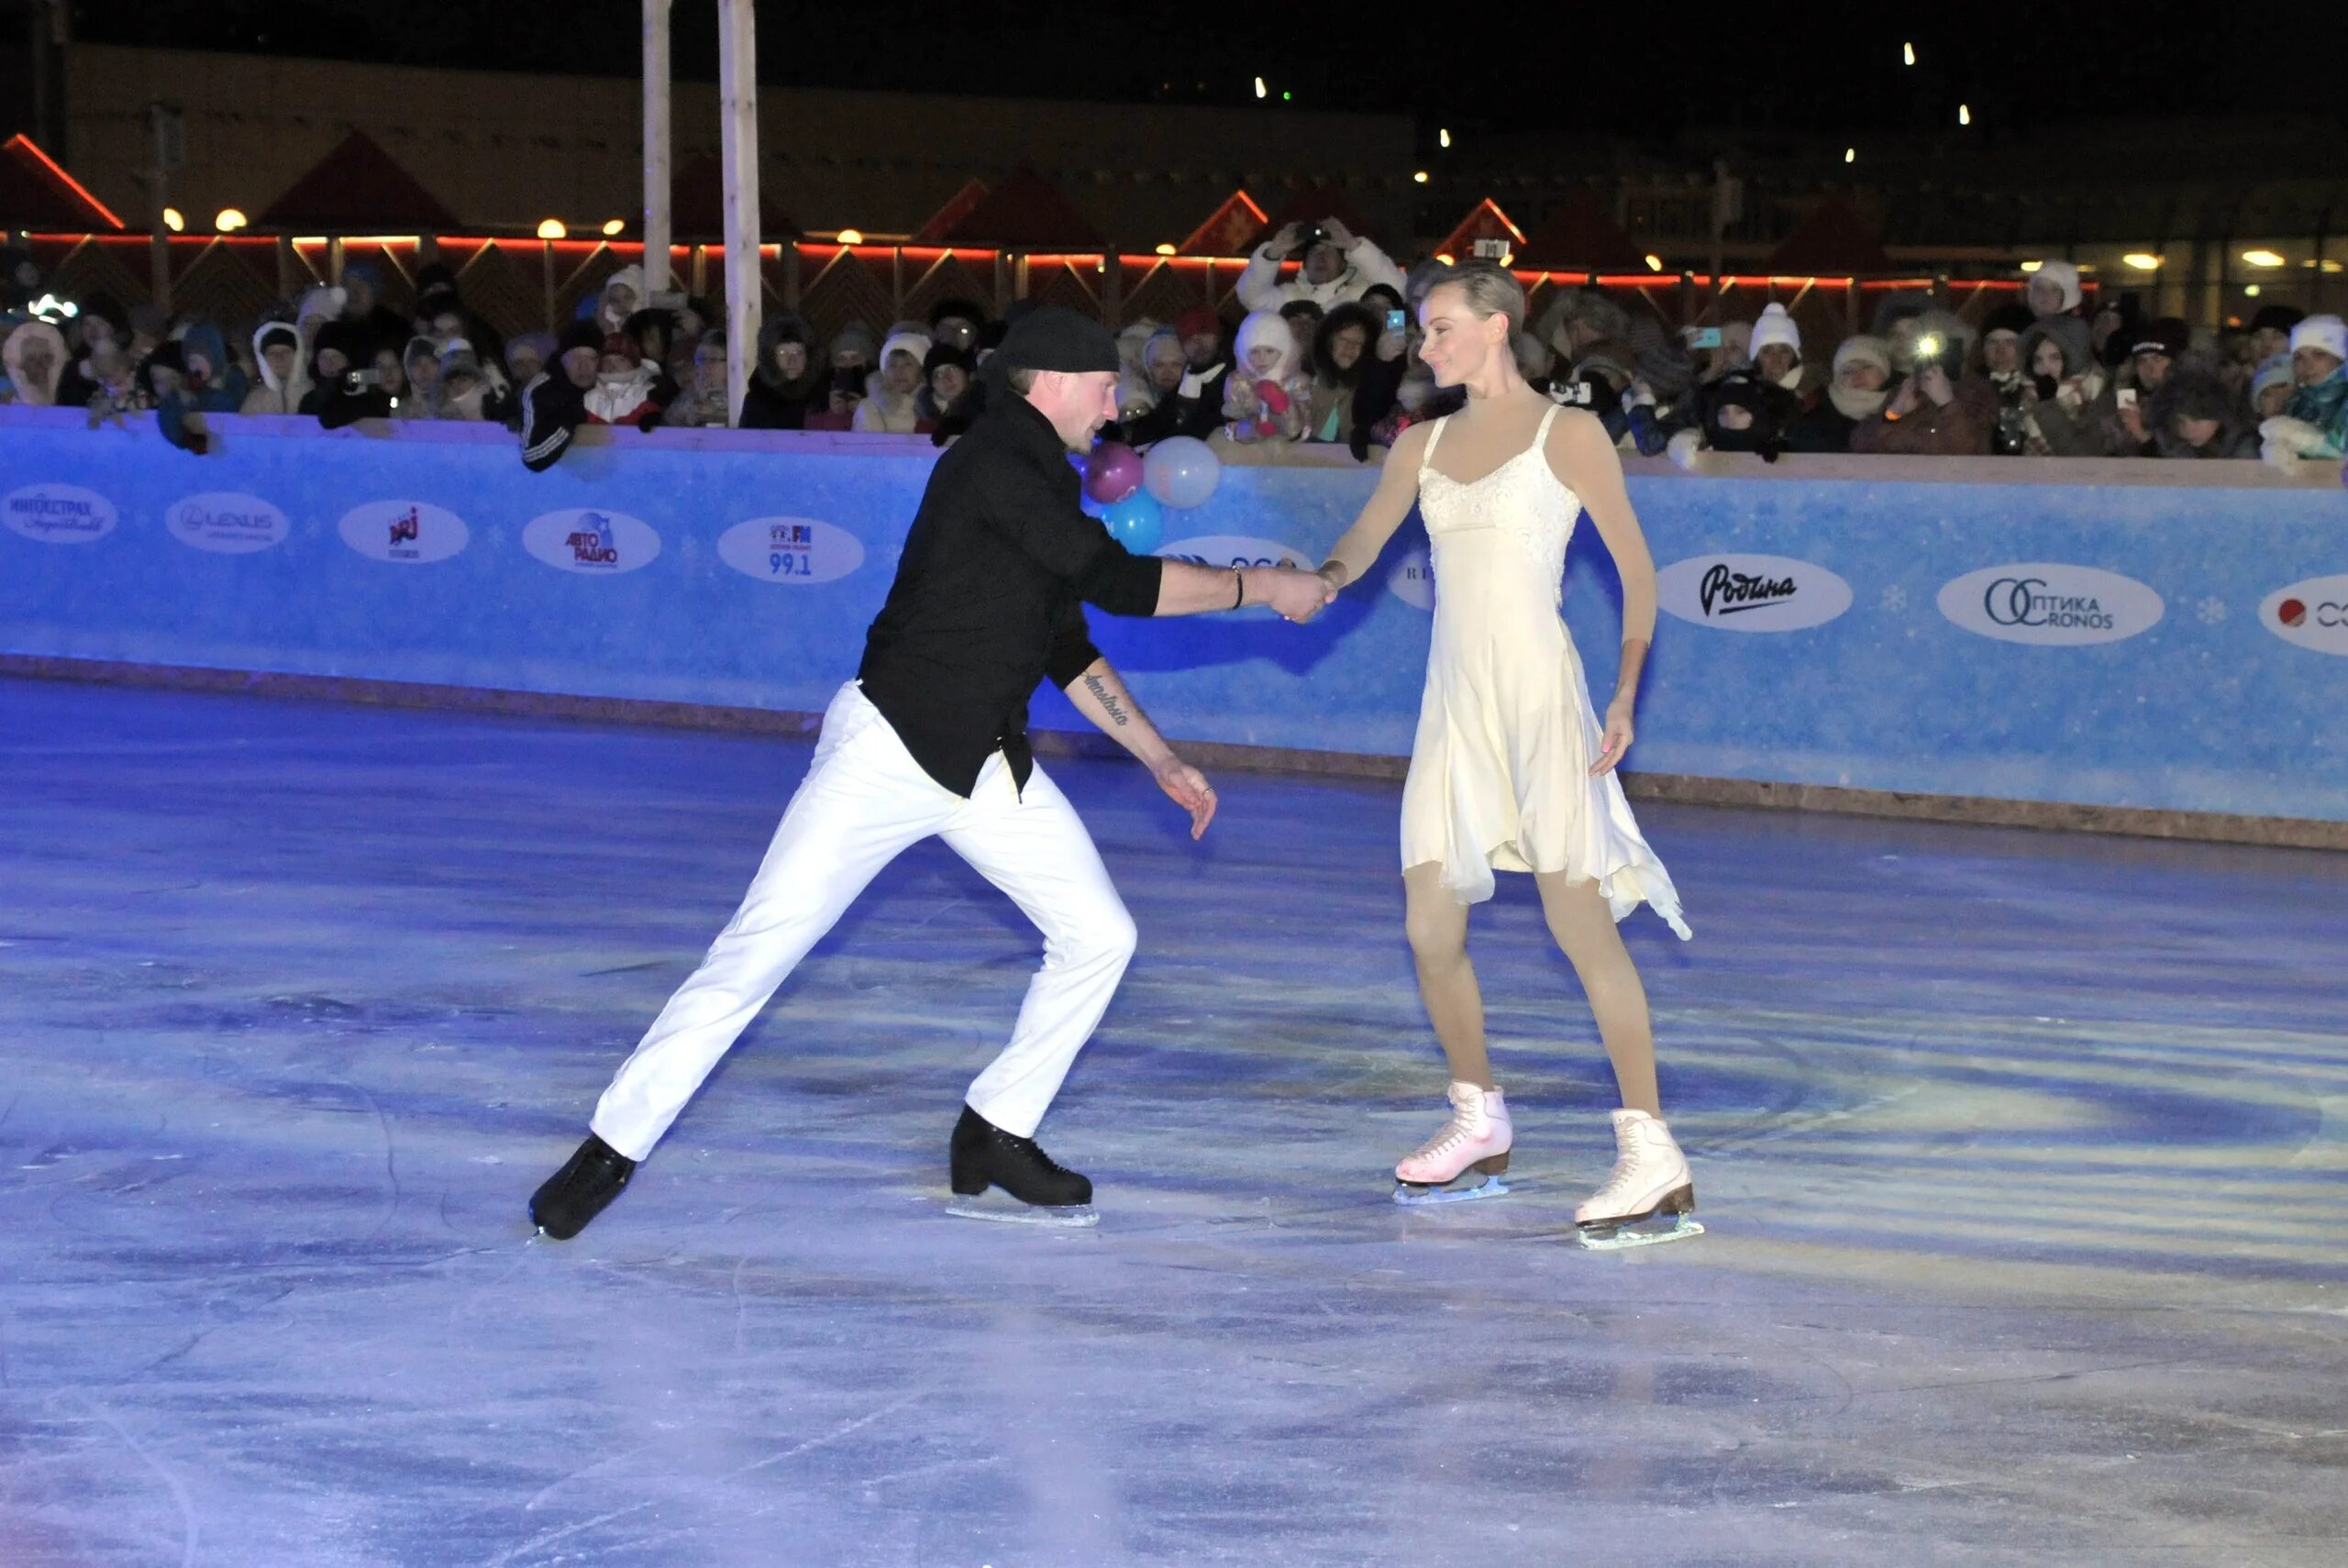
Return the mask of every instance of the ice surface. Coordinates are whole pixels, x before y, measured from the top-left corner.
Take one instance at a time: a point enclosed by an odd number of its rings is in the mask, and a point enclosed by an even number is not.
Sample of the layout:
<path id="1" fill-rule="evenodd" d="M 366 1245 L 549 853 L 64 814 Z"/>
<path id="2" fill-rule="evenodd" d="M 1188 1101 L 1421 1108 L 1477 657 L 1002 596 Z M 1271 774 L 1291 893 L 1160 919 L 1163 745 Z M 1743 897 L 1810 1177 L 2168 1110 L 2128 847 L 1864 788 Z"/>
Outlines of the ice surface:
<path id="1" fill-rule="evenodd" d="M 530 1241 L 526 1197 L 578 1142 L 593 1097 L 735 903 L 808 752 L 783 742 L 17 682 L 0 686 L 0 1554 L 5 1568 L 863 1564 L 1028 1568 L 1144 1564 L 2335 1565 L 2348 1558 L 2346 859 L 2310 855 L 1686 809 L 1644 813 L 1700 934 L 1685 947 L 1645 912 L 1626 928 L 1657 1007 L 1667 1107 L 1697 1171 L 1708 1237 L 1617 1255 L 1580 1250 L 1569 1217 L 1611 1159 L 1604 1058 L 1523 878 L 1507 878 L 1474 935 L 1526 1186 L 1508 1202 L 1398 1209 L 1390 1165 L 1441 1121 L 1443 1081 L 1402 945 L 1393 789 L 1230 775 L 1203 846 L 1136 767 L 1058 764 L 1140 922 L 1141 956 L 1041 1137 L 1099 1186 L 1097 1230 L 968 1224 L 942 1215 L 946 1144 L 961 1089 L 1009 1028 L 1037 946 L 1017 912 L 936 845 L 902 859 L 778 999 L 615 1205 L 571 1243 Z"/>

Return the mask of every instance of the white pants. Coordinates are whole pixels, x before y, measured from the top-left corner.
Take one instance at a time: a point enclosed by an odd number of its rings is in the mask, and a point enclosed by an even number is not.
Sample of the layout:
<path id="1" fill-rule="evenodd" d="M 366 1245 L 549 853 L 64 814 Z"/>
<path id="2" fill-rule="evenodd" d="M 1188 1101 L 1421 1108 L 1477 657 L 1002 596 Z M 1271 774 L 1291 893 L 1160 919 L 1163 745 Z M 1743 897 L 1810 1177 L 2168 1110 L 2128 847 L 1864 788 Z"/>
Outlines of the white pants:
<path id="1" fill-rule="evenodd" d="M 810 771 L 788 807 L 742 903 L 695 972 L 672 997 L 602 1097 L 593 1120 L 593 1131 L 626 1157 L 643 1159 L 780 984 L 885 865 L 911 845 L 936 834 L 1019 906 L 1045 936 L 1045 965 L 1032 981 L 1008 1046 L 974 1082 L 965 1099 L 986 1120 L 1012 1133 L 1031 1137 L 1076 1056 L 1103 1013 L 1135 947 L 1135 927 L 1073 806 L 1038 767 L 1020 793 L 1000 752 L 987 761 L 967 801 L 926 776 L 878 709 L 851 682 L 832 701 Z"/>

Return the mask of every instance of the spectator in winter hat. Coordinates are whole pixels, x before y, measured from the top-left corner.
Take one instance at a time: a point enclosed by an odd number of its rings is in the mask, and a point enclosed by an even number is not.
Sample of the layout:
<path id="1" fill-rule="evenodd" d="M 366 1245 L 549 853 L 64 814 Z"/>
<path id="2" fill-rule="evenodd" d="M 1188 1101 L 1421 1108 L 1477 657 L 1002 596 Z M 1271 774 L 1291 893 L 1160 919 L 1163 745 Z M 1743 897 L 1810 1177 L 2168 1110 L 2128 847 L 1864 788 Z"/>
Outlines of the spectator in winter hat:
<path id="1" fill-rule="evenodd" d="M 2252 355 L 2260 363 L 2276 355 L 2288 355 L 2291 333 L 2304 317 L 2304 313 L 2291 306 L 2276 304 L 2264 306 L 2254 315 L 2249 325 Z"/>
<path id="2" fill-rule="evenodd" d="M 975 355 L 980 332 L 989 319 L 984 308 L 967 299 L 947 298 L 939 301 L 930 311 L 927 321 L 928 334 L 934 344 L 943 344 L 967 354 Z"/>
<path id="3" fill-rule="evenodd" d="M 526 469 L 537 473 L 552 466 L 570 446 L 578 427 L 587 422 L 586 396 L 598 386 L 604 337 L 592 320 L 571 322 L 554 347 L 555 352 L 543 370 L 521 387 L 517 394 L 522 458 Z"/>
<path id="4" fill-rule="evenodd" d="M 2106 455 L 2104 423 L 2114 408 L 2112 379 L 2095 356 L 2088 325 L 2073 315 L 2040 316 L 2021 337 L 2020 353 L 2025 379 L 2023 403 L 2027 423 L 2025 453 L 2035 456 L 2083 457 Z"/>
<path id="5" fill-rule="evenodd" d="M 1789 451 L 1811 453 L 1842 453 L 1849 451 L 1851 432 L 1860 424 L 1875 415 L 1888 398 L 1892 367 L 1889 345 L 1881 338 L 1864 335 L 1848 337 L 1838 347 L 1833 361 L 1833 376 L 1819 401 L 1786 430 L 1786 447 Z"/>
<path id="6" fill-rule="evenodd" d="M 1856 426 L 1850 436 L 1854 453 L 1948 456 L 1987 455 L 1996 418 L 1996 396 L 1984 379 L 1964 373 L 1973 333 L 1961 320 L 1944 310 L 1931 309 L 1899 323 L 1907 337 L 1911 370 L 1876 415 Z"/>
<path id="7" fill-rule="evenodd" d="M 548 367 L 557 351 L 557 342 L 553 337 L 544 332 L 530 332 L 518 335 L 508 340 L 503 356 L 509 381 L 517 392 Z"/>
<path id="8" fill-rule="evenodd" d="M 975 358 L 968 351 L 944 340 L 934 343 L 924 363 L 924 385 L 915 398 L 922 424 L 934 430 L 936 423 L 966 394 L 977 370 Z"/>
<path id="9" fill-rule="evenodd" d="M 2131 348 L 2126 383 L 2135 389 L 2136 397 L 2118 396 L 2106 426 L 2108 452 L 2113 456 L 2156 456 L 2158 451 L 2153 436 L 2154 423 L 2143 400 L 2163 386 L 2177 362 L 2184 359 L 2190 346 L 2190 329 L 2181 318 L 2163 316 L 2140 328 Z"/>
<path id="10" fill-rule="evenodd" d="M 666 407 L 661 392 L 666 381 L 665 369 L 643 358 L 638 343 L 624 332 L 607 335 L 603 342 L 594 385 L 584 394 L 588 422 L 612 425 L 631 425 L 648 430 Z"/>
<path id="11" fill-rule="evenodd" d="M 2025 392 L 2028 377 L 2021 364 L 2020 347 L 2021 337 L 2035 323 L 2028 305 L 2010 301 L 1994 310 L 1984 323 L 1980 351 L 1981 371 L 1998 398 L 1997 422 L 1992 436 L 1992 451 L 2000 455 L 2021 455 L 2028 451 L 2029 419 Z"/>
<path id="12" fill-rule="evenodd" d="M 873 380 L 868 395 L 856 410 L 850 428 L 862 433 L 909 435 L 921 433 L 922 416 L 917 399 L 925 381 L 925 367 L 932 344 L 926 337 L 900 329 L 882 345 L 878 375 Z"/>
<path id="13" fill-rule="evenodd" d="M 2260 437 L 2241 417 L 2238 403 L 2217 376 L 2197 365 L 2174 372 L 2147 401 L 2154 455 L 2164 458 L 2243 458 L 2259 456 Z"/>
<path id="14" fill-rule="evenodd" d="M 1293 441 L 1301 436 L 1307 388 L 1299 373 L 1301 360 L 1292 331 L 1285 318 L 1270 310 L 1252 311 L 1240 326 L 1235 348 L 1238 365 L 1226 382 L 1224 408 L 1224 434 L 1235 442 Z"/>
<path id="15" fill-rule="evenodd" d="M 2267 458 L 2275 462 L 2295 458 L 2340 458 L 2348 444 L 2348 327 L 2338 315 L 2309 315 L 2294 326 L 2289 342 L 2298 387 L 2283 417 L 2265 420 L 2259 427 Z"/>
<path id="16" fill-rule="evenodd" d="M 739 427 L 748 429 L 802 429 L 808 413 L 827 409 L 831 368 L 825 359 L 814 352 L 813 329 L 803 318 L 788 311 L 773 313 L 762 320 L 759 337 L 759 357 L 746 390 Z"/>
<path id="17" fill-rule="evenodd" d="M 605 279 L 592 313 L 592 318 L 605 338 L 623 331 L 629 317 L 646 306 L 644 269 L 640 266 L 629 265 L 618 269 Z"/>
<path id="18" fill-rule="evenodd" d="M 1325 309 L 1335 304 L 1356 300 L 1373 283 L 1400 288 L 1404 279 L 1394 264 L 1375 244 L 1354 235 L 1335 216 L 1324 218 L 1314 231 L 1301 223 L 1290 223 L 1256 249 L 1235 287 L 1237 297 L 1249 311 L 1276 310 L 1290 300 L 1310 300 Z M 1282 262 L 1301 253 L 1302 260 L 1299 273 L 1285 283 L 1279 280 Z"/>
<path id="19" fill-rule="evenodd" d="M 1777 386 L 1800 398 L 1806 398 L 1817 390 L 1823 378 L 1810 373 L 1803 364 L 1799 327 L 1782 304 L 1770 303 L 1751 328 L 1750 347 L 1752 362 L 1761 380 Z"/>
<path id="20" fill-rule="evenodd" d="M 460 339 L 442 348 L 438 360 L 438 383 L 441 391 L 438 417 L 445 420 L 471 422 L 502 422 L 504 414 L 496 385 L 486 372 L 475 349 L 469 342 Z"/>
<path id="21" fill-rule="evenodd" d="M 2027 307 L 2034 318 L 2077 313 L 2083 298 L 2078 268 L 2067 261 L 2052 259 L 2041 261 L 2035 270 L 2027 272 L 2025 289 Z"/>
<path id="22" fill-rule="evenodd" d="M 8 334 L 0 354 L 20 405 L 54 406 L 69 358 L 63 336 L 58 328 L 44 321 L 35 320 L 23 323 Z"/>
<path id="23" fill-rule="evenodd" d="M 300 333 L 295 326 L 279 321 L 261 324 L 252 337 L 259 383 L 250 388 L 238 411 L 245 414 L 290 414 L 297 413 L 310 388 Z"/>
<path id="24" fill-rule="evenodd" d="M 430 420 L 443 417 L 443 391 L 440 381 L 440 346 L 433 337 L 419 335 L 410 339 L 400 359 L 407 390 L 396 402 L 393 413 L 396 418 Z"/>
<path id="25" fill-rule="evenodd" d="M 357 357 L 371 359 L 379 349 L 388 348 L 396 358 L 412 334 L 411 323 L 382 302 L 384 282 L 381 268 L 370 261 L 353 261 L 344 267 L 340 286 L 346 298 L 340 317 L 355 333 L 354 345 L 363 351 Z"/>
<path id="26" fill-rule="evenodd" d="M 1180 315 L 1172 327 L 1155 336 L 1143 347 L 1144 370 L 1156 400 L 1148 409 L 1124 423 L 1124 441 L 1139 449 L 1175 435 L 1203 438 L 1213 432 L 1220 422 L 1224 387 L 1229 374 L 1229 359 L 1223 347 L 1220 318 L 1203 306 Z"/>
<path id="27" fill-rule="evenodd" d="M 1604 341 L 1628 341 L 1632 325 L 1626 310 L 1595 290 L 1578 288 L 1562 291 L 1544 310 L 1533 331 L 1566 363 L 1577 362 L 1590 347 Z"/>
<path id="28" fill-rule="evenodd" d="M 694 346 L 691 375 L 678 395 L 665 409 L 659 423 L 665 427 L 725 428 L 729 423 L 729 370 L 725 341 L 719 334 L 707 334 Z"/>
<path id="29" fill-rule="evenodd" d="M 2296 376 L 2291 358 L 2287 351 L 2270 356 L 2256 366 L 2250 382 L 2248 394 L 2251 412 L 2255 421 L 2284 415 L 2296 389 Z"/>

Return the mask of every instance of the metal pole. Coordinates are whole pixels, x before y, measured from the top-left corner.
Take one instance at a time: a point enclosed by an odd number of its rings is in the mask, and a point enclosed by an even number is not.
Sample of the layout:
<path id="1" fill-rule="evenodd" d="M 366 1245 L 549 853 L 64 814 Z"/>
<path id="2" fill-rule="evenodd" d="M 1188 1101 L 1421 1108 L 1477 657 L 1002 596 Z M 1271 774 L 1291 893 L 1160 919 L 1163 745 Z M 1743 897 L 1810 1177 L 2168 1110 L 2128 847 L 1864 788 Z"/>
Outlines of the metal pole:
<path id="1" fill-rule="evenodd" d="M 728 424 L 737 424 L 756 356 L 762 306 L 759 223 L 759 219 L 755 23 L 752 0 L 721 0 L 720 56 L 723 185 L 725 192 L 725 241 L 728 334 Z"/>
<path id="2" fill-rule="evenodd" d="M 644 264 L 648 294 L 670 289 L 671 193 L 670 0 L 643 0 L 643 222 Z"/>

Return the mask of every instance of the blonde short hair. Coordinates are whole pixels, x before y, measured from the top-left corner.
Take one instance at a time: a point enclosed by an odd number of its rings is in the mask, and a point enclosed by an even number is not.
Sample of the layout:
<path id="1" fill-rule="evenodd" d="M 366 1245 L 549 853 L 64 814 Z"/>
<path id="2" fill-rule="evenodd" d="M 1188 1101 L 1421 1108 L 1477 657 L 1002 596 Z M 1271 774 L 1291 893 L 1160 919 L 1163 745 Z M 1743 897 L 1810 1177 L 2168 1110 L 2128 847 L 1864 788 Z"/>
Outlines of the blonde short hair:
<path id="1" fill-rule="evenodd" d="M 1509 269 L 1490 260 L 1476 259 L 1461 262 L 1431 284 L 1426 293 L 1429 297 L 1440 288 L 1458 287 L 1470 312 L 1480 320 L 1503 315 L 1512 340 L 1523 331 L 1528 303 L 1522 284 Z"/>

